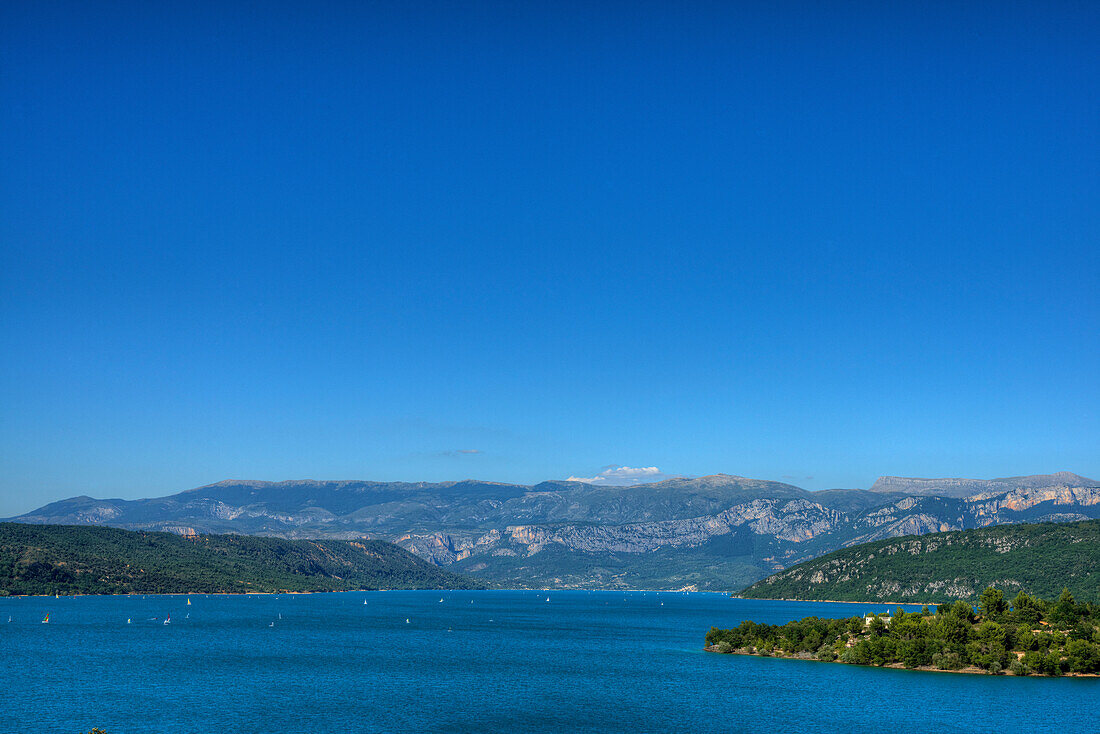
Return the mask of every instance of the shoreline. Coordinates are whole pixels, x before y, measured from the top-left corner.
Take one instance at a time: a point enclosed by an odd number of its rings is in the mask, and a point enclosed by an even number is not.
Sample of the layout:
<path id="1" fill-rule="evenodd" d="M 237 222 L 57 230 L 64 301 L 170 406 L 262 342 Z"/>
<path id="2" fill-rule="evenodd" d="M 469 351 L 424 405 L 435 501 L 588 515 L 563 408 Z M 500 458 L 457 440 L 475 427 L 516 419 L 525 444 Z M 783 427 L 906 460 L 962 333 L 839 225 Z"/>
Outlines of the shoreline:
<path id="1" fill-rule="evenodd" d="M 1067 672 L 1057 676 L 1046 674 L 1032 673 L 1025 676 L 1018 676 L 1006 670 L 997 676 L 985 670 L 973 666 L 952 670 L 948 670 L 927 666 L 908 668 L 900 663 L 892 663 L 880 666 L 874 665 L 862 665 L 836 660 L 831 661 L 808 657 L 799 657 L 795 655 L 764 655 L 733 650 L 726 652 L 719 651 L 716 645 L 703 647 L 704 652 L 712 653 L 718 655 L 737 655 L 749 657 L 778 659 L 817 663 L 847 665 L 854 667 L 875 669 L 879 668 L 905 671 L 989 676 L 995 677 L 1048 678 L 1100 678 L 1100 674 Z"/>
<path id="2" fill-rule="evenodd" d="M 93 597 L 176 596 L 182 597 L 219 596 L 247 596 L 270 595 L 276 596 L 289 595 L 336 594 L 343 593 L 367 593 L 401 591 L 443 592 L 464 591 L 488 591 L 488 589 L 459 589 L 424 588 L 420 589 L 356 589 L 334 590 L 298 591 L 256 591 L 234 592 L 145 592 L 66 594 L 12 594 L 4 596 L 0 596 L 0 600 L 25 598 L 30 599 L 52 598 L 61 599 L 70 598 Z"/>
<path id="3" fill-rule="evenodd" d="M 748 601 L 779 601 L 786 602 L 819 603 L 856 604 L 862 605 L 873 604 L 878 604 L 902 606 L 925 606 L 932 607 L 951 602 L 914 602 L 880 601 L 882 600 L 868 601 L 838 600 L 824 599 L 801 599 L 779 598 L 745 597 L 738 596 L 731 594 L 730 598 Z"/>
<path id="4" fill-rule="evenodd" d="M 451 589 L 435 587 L 411 589 L 358 589 L 299 591 L 251 591 L 217 592 L 196 591 L 188 592 L 134 592 L 112 593 L 62 594 L 18 594 L 0 595 L 0 599 L 33 598 L 108 597 L 145 596 L 209 596 L 298 595 L 323 594 L 425 591 L 440 592 L 477 592 L 496 591 L 541 593 L 564 592 L 646 593 L 687 594 L 713 594 L 728 595 L 729 592 L 704 590 L 698 591 L 638 589 L 588 589 L 570 588 L 564 589 L 542 588 L 487 588 Z"/>

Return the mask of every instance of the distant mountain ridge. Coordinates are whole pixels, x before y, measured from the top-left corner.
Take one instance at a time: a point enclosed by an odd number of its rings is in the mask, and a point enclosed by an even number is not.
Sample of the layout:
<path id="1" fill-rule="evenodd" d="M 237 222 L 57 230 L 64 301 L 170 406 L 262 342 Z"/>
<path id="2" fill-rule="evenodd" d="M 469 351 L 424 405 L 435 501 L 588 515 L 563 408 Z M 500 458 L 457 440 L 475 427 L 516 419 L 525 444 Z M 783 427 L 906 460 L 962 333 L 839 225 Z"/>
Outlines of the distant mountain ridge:
<path id="1" fill-rule="evenodd" d="M 869 491 L 879 492 L 958 497 L 962 497 L 990 493 L 996 494 L 1023 488 L 1037 488 L 1055 486 L 1079 487 L 1084 486 L 1095 486 L 1097 482 L 1070 472 L 1059 472 L 1051 474 L 1003 478 L 987 480 L 955 478 L 928 479 L 887 476 L 880 477 L 873 485 Z"/>
<path id="2" fill-rule="evenodd" d="M 88 524 L 183 533 L 235 533 L 300 538 L 352 539 L 370 537 L 392 541 L 437 564 L 510 586 L 736 589 L 787 566 L 845 546 L 883 538 L 1046 519 L 1066 521 L 1100 517 L 1100 483 L 1066 472 L 993 480 L 881 478 L 870 490 L 850 489 L 813 492 L 785 483 L 721 474 L 629 486 L 599 486 L 573 481 L 550 481 L 530 486 L 472 480 L 431 483 L 296 480 L 280 482 L 229 480 L 164 497 L 139 500 L 100 500 L 78 497 L 50 504 L 13 520 L 27 523 Z"/>

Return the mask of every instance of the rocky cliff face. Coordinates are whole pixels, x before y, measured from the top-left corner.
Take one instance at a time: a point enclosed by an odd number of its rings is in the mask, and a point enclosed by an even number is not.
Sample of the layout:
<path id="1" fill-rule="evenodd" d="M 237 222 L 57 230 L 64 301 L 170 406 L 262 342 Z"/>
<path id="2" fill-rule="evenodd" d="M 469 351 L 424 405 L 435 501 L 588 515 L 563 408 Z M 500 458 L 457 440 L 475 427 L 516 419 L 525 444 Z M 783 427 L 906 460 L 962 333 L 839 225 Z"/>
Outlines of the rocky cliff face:
<path id="1" fill-rule="evenodd" d="M 626 553 L 641 554 L 668 548 L 695 548 L 742 527 L 787 546 L 781 557 L 792 559 L 817 555 L 822 548 L 835 549 L 880 539 L 973 528 L 999 524 L 1048 519 L 1063 521 L 1100 517 L 1100 488 L 1053 488 L 1046 490 L 1021 490 L 1000 495 L 958 499 L 908 497 L 880 508 L 851 516 L 805 500 L 754 500 L 713 515 L 681 520 L 617 525 L 516 525 L 479 535 L 457 536 L 448 532 L 398 537 L 397 543 L 442 565 L 456 562 L 481 554 L 498 554 L 532 556 L 553 545 L 584 553 Z M 1076 510 L 1072 512 L 1033 512 L 1045 505 Z M 813 542 L 814 547 L 804 551 L 796 546 Z"/>
<path id="2" fill-rule="evenodd" d="M 23 522 L 111 525 L 124 528 L 200 532 L 231 532 L 299 538 L 339 538 L 376 537 L 392 541 L 437 564 L 475 571 L 509 585 L 645 585 L 680 588 L 686 579 L 704 587 L 737 588 L 776 569 L 840 548 L 879 539 L 1047 519 L 1065 521 L 1100 516 L 1100 485 L 1076 475 L 1061 474 L 986 481 L 881 478 L 872 491 L 842 490 L 814 493 L 784 484 L 723 475 L 629 487 L 597 487 L 574 482 L 549 482 L 529 487 L 473 481 L 405 484 L 358 482 L 223 482 L 165 498 L 131 501 L 78 498 L 55 503 L 17 519 Z"/>

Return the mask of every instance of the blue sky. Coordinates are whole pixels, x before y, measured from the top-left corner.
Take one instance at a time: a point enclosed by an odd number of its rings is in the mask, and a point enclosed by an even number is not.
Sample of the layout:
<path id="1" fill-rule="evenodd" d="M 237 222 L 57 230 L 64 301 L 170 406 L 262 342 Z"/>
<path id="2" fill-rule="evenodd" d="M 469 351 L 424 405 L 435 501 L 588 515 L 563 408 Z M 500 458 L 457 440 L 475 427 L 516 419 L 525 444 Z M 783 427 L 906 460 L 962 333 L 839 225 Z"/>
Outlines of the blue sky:
<path id="1" fill-rule="evenodd" d="M 806 488 L 869 486 L 879 474 L 988 477 L 1065 470 L 1100 477 L 1100 7 L 1093 3 L 974 4 L 718 3 L 9 3 L 0 10 L 0 452 L 0 516 L 69 495 L 149 497 L 227 478 L 485 479 L 523 482 L 599 475 L 618 465 L 689 475 L 723 472 L 790 481 Z"/>

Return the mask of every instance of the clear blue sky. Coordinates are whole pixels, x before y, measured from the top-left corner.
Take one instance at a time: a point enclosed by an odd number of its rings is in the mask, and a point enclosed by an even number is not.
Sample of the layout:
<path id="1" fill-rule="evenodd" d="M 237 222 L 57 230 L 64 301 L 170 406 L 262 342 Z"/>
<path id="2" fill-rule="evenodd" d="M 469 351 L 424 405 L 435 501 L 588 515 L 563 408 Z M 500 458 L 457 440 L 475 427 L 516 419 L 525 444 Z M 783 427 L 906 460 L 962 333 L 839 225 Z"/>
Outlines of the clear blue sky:
<path id="1" fill-rule="evenodd" d="M 868 486 L 880 474 L 989 477 L 1062 470 L 1100 474 L 1100 4 L 1070 3 L 749 3 L 57 3 L 6 2 L 0 10 L 0 516 L 75 494 L 127 497 L 158 495 L 227 478 L 485 479 L 524 482 L 595 474 L 605 465 L 655 466 L 667 474 L 734 473 L 815 487 Z"/>

